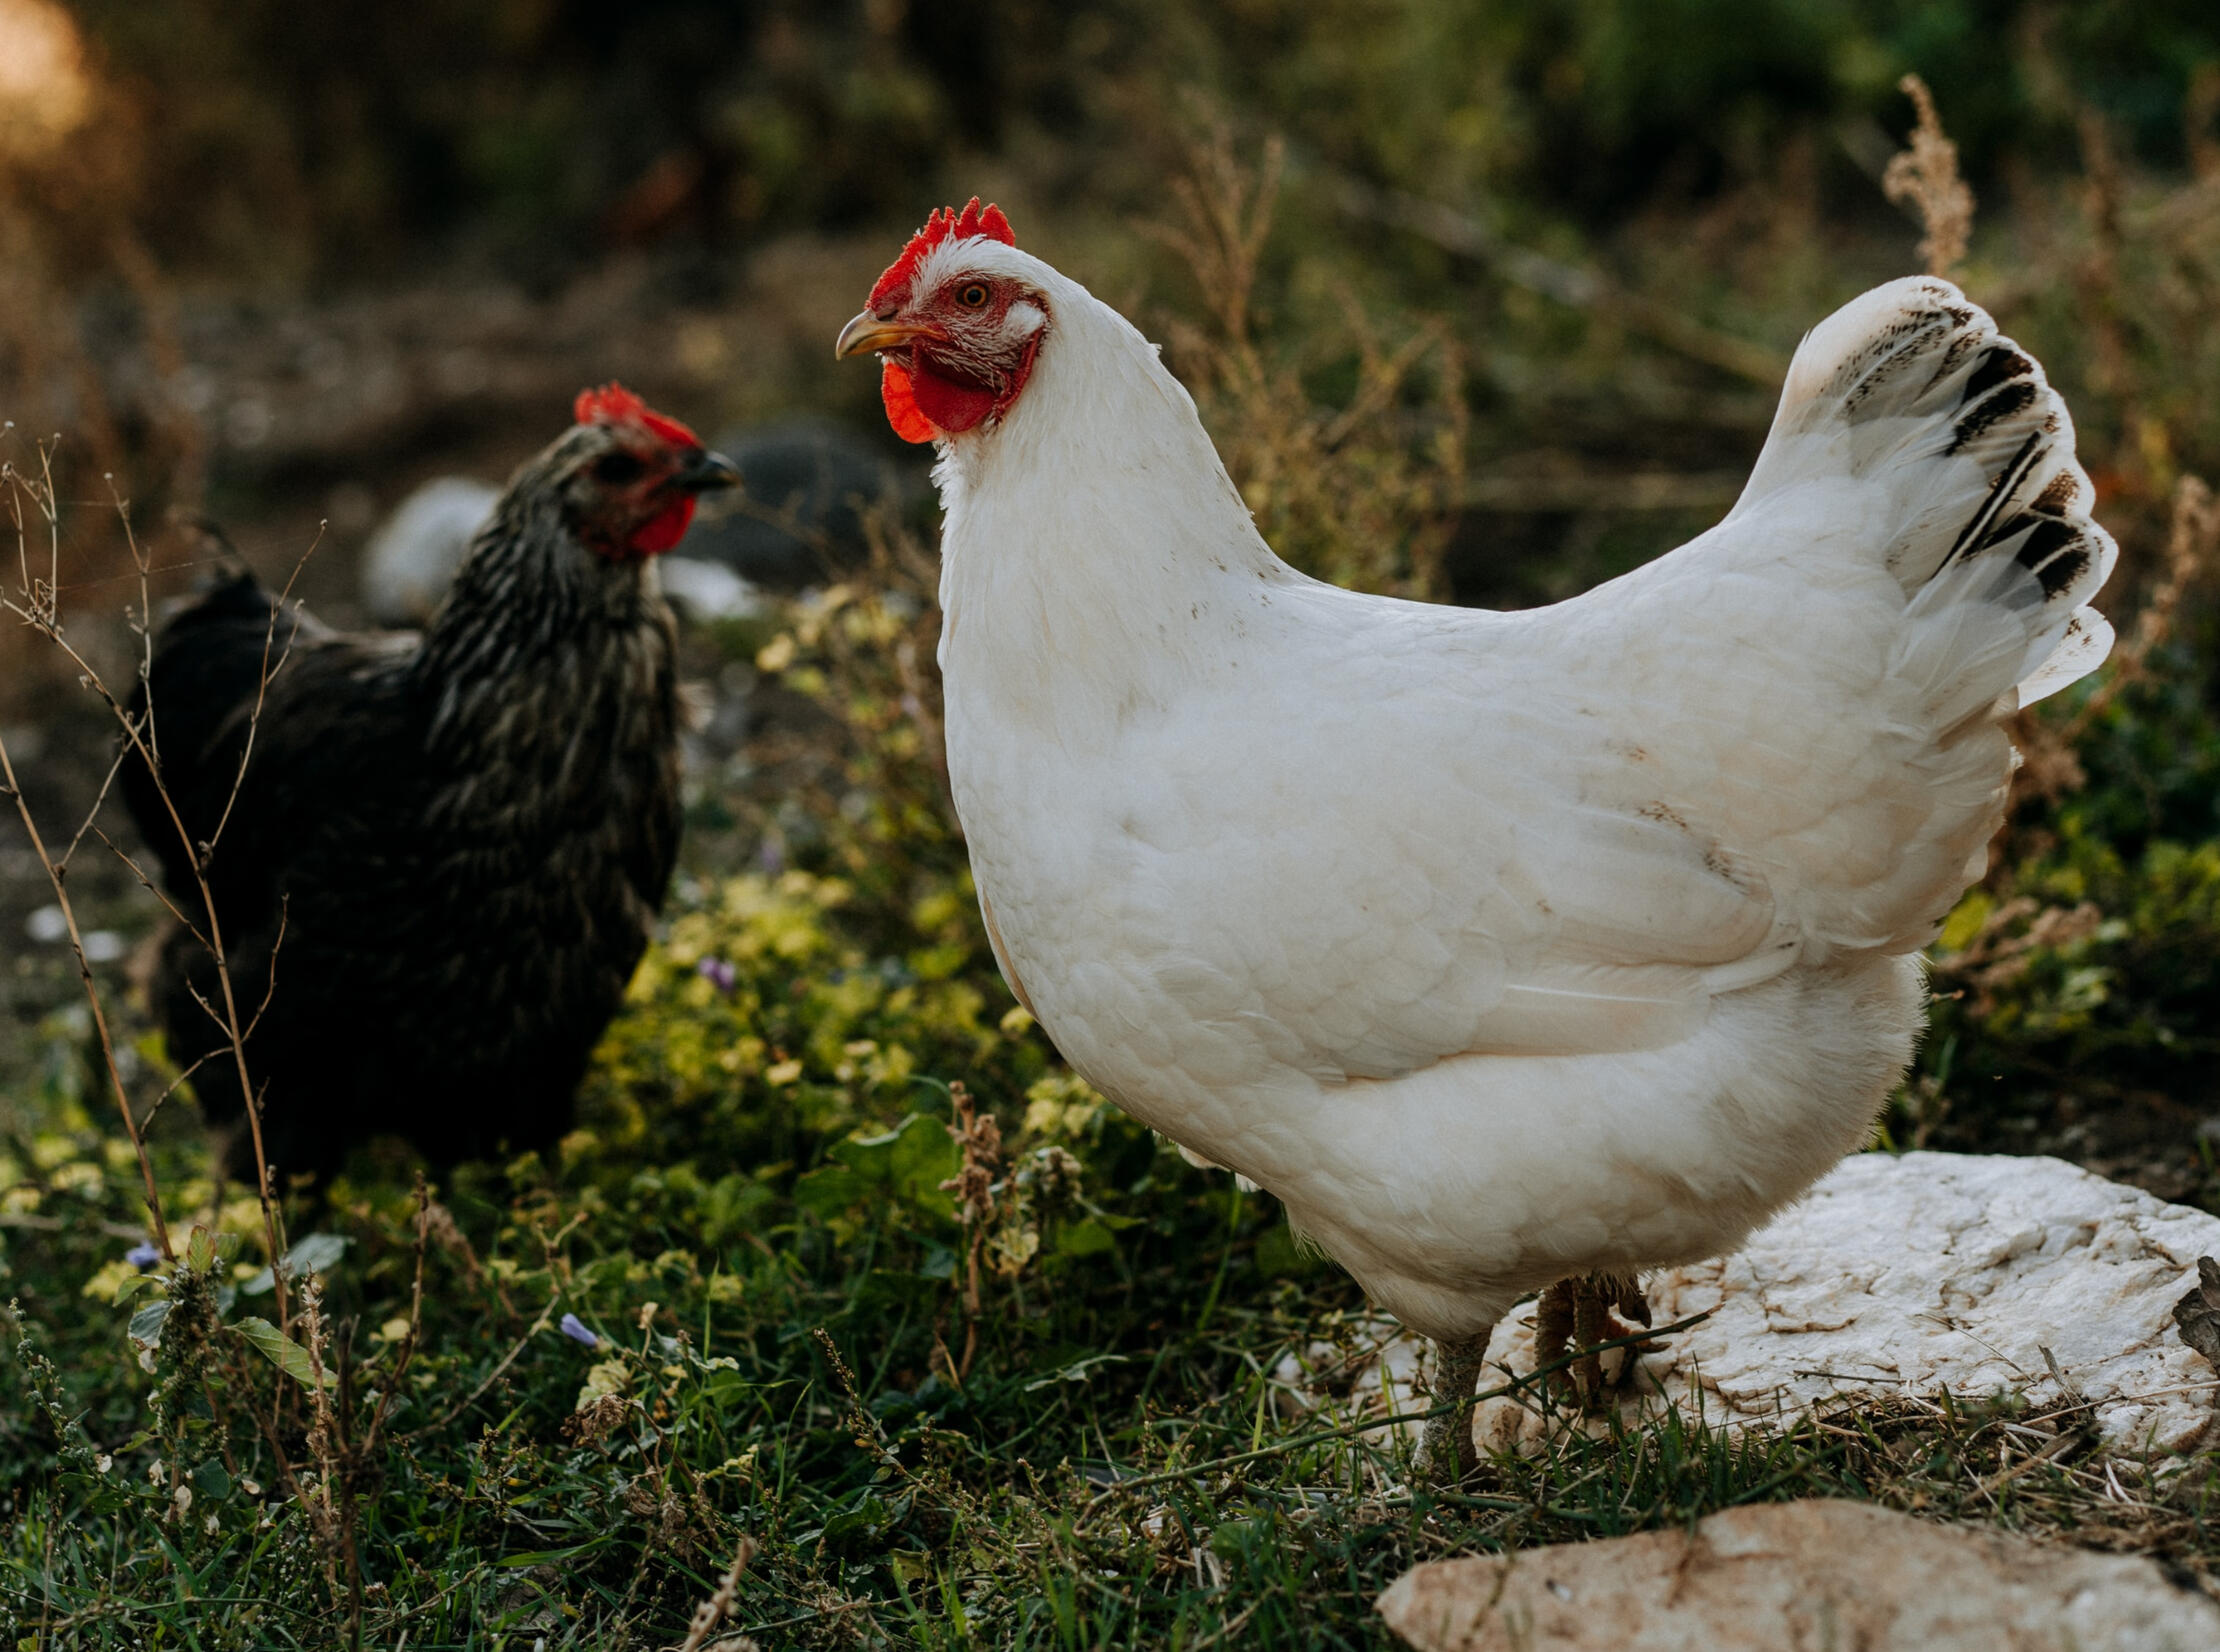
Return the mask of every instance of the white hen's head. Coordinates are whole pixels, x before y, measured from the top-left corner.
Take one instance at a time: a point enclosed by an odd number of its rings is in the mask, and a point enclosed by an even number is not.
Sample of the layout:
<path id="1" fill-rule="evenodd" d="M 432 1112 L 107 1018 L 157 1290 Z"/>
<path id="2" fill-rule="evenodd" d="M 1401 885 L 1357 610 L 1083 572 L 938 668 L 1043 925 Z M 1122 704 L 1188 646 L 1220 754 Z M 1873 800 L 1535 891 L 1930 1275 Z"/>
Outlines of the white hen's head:
<path id="1" fill-rule="evenodd" d="M 882 360 L 882 396 L 890 423 L 904 439 L 920 443 L 973 431 L 1002 419 L 1023 392 L 1053 321 L 1043 265 L 1015 249 L 1013 230 L 998 207 L 982 206 L 975 196 L 962 211 L 937 209 L 875 284 L 866 307 L 843 329 L 835 348 L 839 358 L 875 350 Z"/>

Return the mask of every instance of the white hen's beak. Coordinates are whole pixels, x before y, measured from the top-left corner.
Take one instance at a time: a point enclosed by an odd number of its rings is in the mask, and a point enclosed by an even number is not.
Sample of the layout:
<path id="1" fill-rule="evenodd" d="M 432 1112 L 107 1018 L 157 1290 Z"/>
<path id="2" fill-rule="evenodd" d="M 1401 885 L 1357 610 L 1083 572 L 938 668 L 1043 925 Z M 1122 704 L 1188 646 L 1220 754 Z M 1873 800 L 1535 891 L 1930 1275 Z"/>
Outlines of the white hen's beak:
<path id="1" fill-rule="evenodd" d="M 847 322 L 836 340 L 835 355 L 838 360 L 862 353 L 902 348 L 918 338 L 940 339 L 946 337 L 941 328 L 931 324 L 881 317 L 867 309 Z"/>

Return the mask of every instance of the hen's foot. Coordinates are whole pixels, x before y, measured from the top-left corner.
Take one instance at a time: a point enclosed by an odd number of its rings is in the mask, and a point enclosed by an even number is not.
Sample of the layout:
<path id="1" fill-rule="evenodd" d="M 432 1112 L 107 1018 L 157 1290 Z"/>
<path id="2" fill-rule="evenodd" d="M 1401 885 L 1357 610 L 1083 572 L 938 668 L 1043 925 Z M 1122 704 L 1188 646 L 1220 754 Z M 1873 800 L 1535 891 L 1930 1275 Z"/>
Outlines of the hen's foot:
<path id="1" fill-rule="evenodd" d="M 1569 1368 L 1546 1379 L 1552 1388 L 1562 1384 L 1584 1409 L 1601 1405 L 1607 1389 L 1628 1382 L 1637 1356 L 1660 1345 L 1651 1343 L 1631 1344 L 1616 1373 L 1608 1377 L 1595 1345 L 1637 1334 L 1617 1317 L 1620 1313 L 1646 1329 L 1651 1323 L 1651 1312 L 1635 1278 L 1593 1274 L 1561 1280 L 1544 1291 L 1538 1303 L 1535 1318 L 1535 1368 L 1551 1366 L 1573 1350 L 1586 1350 Z"/>
<path id="2" fill-rule="evenodd" d="M 1421 1445 L 1420 1467 L 1438 1486 L 1458 1486 L 1477 1464 L 1473 1411 L 1469 1405 L 1459 1405 L 1456 1410 L 1433 1416 L 1426 1423 Z M 1476 1392 L 1493 1327 L 1487 1327 L 1471 1338 L 1435 1340 L 1433 1370 L 1430 1384 L 1433 1407 L 1456 1401 L 1469 1401 Z"/>

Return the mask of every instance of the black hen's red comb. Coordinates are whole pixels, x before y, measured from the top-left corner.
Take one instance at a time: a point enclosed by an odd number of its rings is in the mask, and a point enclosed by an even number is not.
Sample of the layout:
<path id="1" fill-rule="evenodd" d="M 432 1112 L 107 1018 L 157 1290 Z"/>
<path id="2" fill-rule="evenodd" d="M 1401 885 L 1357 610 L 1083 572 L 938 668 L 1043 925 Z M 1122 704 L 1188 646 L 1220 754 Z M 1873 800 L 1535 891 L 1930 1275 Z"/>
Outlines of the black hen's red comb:
<path id="1" fill-rule="evenodd" d="M 899 258 L 884 272 L 870 293 L 868 308 L 878 310 L 889 297 L 906 290 L 926 256 L 943 242 L 983 237 L 1015 247 L 1014 231 L 998 205 L 983 206 L 975 195 L 960 212 L 952 208 L 935 209 L 921 229 L 909 241 Z"/>
<path id="2" fill-rule="evenodd" d="M 578 424 L 638 422 L 664 440 L 679 445 L 701 446 L 699 438 L 684 424 L 652 410 L 635 394 L 613 380 L 602 387 L 581 391 L 574 402 L 574 419 Z"/>

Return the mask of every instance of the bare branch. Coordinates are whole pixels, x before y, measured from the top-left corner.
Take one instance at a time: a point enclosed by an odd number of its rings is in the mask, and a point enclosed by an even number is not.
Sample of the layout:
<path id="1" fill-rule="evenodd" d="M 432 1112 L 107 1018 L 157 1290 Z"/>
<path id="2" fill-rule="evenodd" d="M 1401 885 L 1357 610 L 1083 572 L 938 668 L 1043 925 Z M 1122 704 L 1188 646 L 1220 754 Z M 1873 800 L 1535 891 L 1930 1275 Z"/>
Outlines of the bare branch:
<path id="1" fill-rule="evenodd" d="M 301 573 L 321 542 L 323 527 L 320 523 L 317 537 L 296 562 L 277 600 L 273 603 L 265 636 L 263 654 L 254 705 L 249 715 L 246 738 L 241 753 L 238 770 L 222 813 L 204 846 L 205 854 L 212 854 L 224 832 L 243 786 L 248 764 L 251 759 L 271 677 L 289 658 L 298 629 L 298 621 L 273 667 L 270 658 L 279 619 Z"/>
<path id="2" fill-rule="evenodd" d="M 278 958 L 285 937 L 289 916 L 289 896 L 281 897 L 279 927 L 270 949 L 268 964 L 268 976 L 264 995 L 248 1025 L 241 1036 L 250 1040 L 258 1027 L 274 996 Z"/>
<path id="3" fill-rule="evenodd" d="M 125 758 L 125 750 L 119 748 L 93 802 L 69 844 L 57 862 L 58 869 L 65 872 L 78 846 L 88 831 L 94 829 L 94 824 Z"/>
<path id="4" fill-rule="evenodd" d="M 83 940 L 62 872 L 52 857 L 38 829 L 7 750 L 4 738 L 0 738 L 0 772 L 60 907 L 94 1023 L 112 1093 L 141 1170 L 146 1207 L 155 1229 L 156 1242 L 166 1258 L 175 1260 L 155 1176 L 140 1129 L 135 1121 L 117 1059 L 104 1005 L 84 949 Z"/>
<path id="5" fill-rule="evenodd" d="M 140 1122 L 142 1130 L 147 1127 L 163 1105 L 191 1078 L 192 1074 L 209 1060 L 214 1051 L 196 1058 L 178 1073 L 172 1081 L 147 1109 Z"/>
<path id="6" fill-rule="evenodd" d="M 133 858 L 96 826 L 94 831 L 104 844 L 133 874 L 143 887 L 149 890 L 193 937 L 205 947 L 208 943 L 199 930 L 159 885 L 149 877 Z"/>

